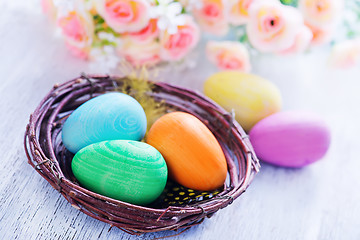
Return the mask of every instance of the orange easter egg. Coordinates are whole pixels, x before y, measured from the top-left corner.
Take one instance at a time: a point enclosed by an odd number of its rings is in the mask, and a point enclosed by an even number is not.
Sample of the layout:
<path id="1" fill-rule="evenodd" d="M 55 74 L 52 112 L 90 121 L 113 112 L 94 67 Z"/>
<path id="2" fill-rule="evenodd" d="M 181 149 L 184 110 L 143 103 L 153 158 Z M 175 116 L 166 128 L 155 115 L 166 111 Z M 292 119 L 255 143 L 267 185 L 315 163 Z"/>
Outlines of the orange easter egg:
<path id="1" fill-rule="evenodd" d="M 218 142 L 210 130 L 197 118 L 190 114 L 182 112 L 173 112 L 164 115 L 155 122 L 150 129 L 147 136 L 147 143 L 156 148 L 163 156 L 168 166 L 169 176 L 182 185 L 197 190 L 206 191 L 210 191 L 220 187 L 224 184 L 227 173 L 227 163 L 223 152 Z"/>

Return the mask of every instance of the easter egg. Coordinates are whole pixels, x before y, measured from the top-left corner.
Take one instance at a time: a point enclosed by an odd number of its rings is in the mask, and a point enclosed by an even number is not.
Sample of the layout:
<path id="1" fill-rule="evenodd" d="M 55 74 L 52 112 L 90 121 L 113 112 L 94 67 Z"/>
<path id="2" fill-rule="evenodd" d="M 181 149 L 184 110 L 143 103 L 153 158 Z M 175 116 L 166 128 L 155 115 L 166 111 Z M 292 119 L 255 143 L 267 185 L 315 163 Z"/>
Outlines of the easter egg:
<path id="1" fill-rule="evenodd" d="M 164 159 L 160 153 L 153 147 L 145 143 L 141 142 L 125 140 L 112 140 L 91 144 L 76 153 L 72 161 L 71 166 L 74 175 L 80 184 L 91 191 L 119 200 L 134 204 L 145 205 L 150 203 L 156 199 L 163 191 L 167 180 L 167 167 Z"/>
<path id="2" fill-rule="evenodd" d="M 173 112 L 164 115 L 157 120 L 151 127 L 147 136 L 147 143 L 155 147 L 164 157 L 168 167 L 169 172 L 169 176 L 182 185 L 192 189 L 204 191 L 211 191 L 223 185 L 227 174 L 227 163 L 223 152 L 217 140 L 208 128 L 197 118 L 190 114 L 182 112 Z"/>
<path id="3" fill-rule="evenodd" d="M 251 142 L 257 155 L 261 160 L 275 165 L 287 167 L 301 167 L 312 163 L 322 158 L 328 150 L 330 143 L 330 131 L 323 119 L 317 115 L 313 113 L 301 111 L 290 111 L 288 112 L 282 112 L 274 114 L 258 122 L 251 130 L 249 134 Z"/>
<path id="4" fill-rule="evenodd" d="M 94 98 L 84 103 L 74 111 L 72 113 L 65 122 L 62 129 L 62 140 L 64 145 L 70 152 L 75 153 L 85 146 L 98 142 L 108 140 L 141 140 L 146 132 L 147 122 L 144 110 L 138 102 L 132 97 L 122 93 L 112 92 L 114 93 L 107 93 Z"/>
<path id="5" fill-rule="evenodd" d="M 282 102 L 280 93 L 277 87 L 269 81 L 255 75 L 233 71 L 223 71 L 212 75 L 204 84 L 204 94 L 216 102 L 229 112 L 234 110 L 236 119 L 244 129 L 245 131 L 249 131 L 253 125 L 265 117 L 277 112 L 281 109 Z"/>

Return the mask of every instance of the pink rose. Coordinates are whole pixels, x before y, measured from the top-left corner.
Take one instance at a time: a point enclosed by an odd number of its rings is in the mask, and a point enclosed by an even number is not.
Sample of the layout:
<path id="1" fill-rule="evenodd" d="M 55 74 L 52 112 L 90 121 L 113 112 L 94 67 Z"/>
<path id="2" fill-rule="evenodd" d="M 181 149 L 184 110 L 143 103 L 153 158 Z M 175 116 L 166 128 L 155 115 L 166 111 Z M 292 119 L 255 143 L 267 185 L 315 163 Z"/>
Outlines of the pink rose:
<path id="1" fill-rule="evenodd" d="M 202 7 L 198 9 L 194 9 L 193 13 L 197 21 L 200 25 L 203 30 L 210 33 L 217 35 L 225 35 L 228 31 L 228 23 L 225 16 L 226 7 L 223 0 L 198 0 L 202 3 Z"/>
<path id="2" fill-rule="evenodd" d="M 247 26 L 247 32 L 250 43 L 257 49 L 262 52 L 279 52 L 289 48 L 293 45 L 299 28 L 303 27 L 303 19 L 299 11 L 292 7 L 283 5 L 279 1 L 269 0 L 267 1 L 257 1 L 250 6 L 249 13 L 250 20 Z"/>
<path id="3" fill-rule="evenodd" d="M 70 43 L 66 43 L 66 45 L 72 54 L 74 56 L 81 59 L 88 60 L 89 58 L 90 48 L 84 47 L 84 48 L 69 44 Z"/>
<path id="4" fill-rule="evenodd" d="M 200 36 L 199 29 L 195 22 L 194 22 L 192 17 L 186 14 L 185 19 L 185 25 L 178 26 L 177 33 L 173 34 L 170 34 L 166 31 L 163 32 L 160 37 L 161 51 L 161 58 L 164 60 L 169 61 L 182 59 L 186 55 L 193 49 L 198 42 Z"/>
<path id="5" fill-rule="evenodd" d="M 149 1 L 145 0 L 96 0 L 95 5 L 96 9 L 100 15 L 104 18 L 107 24 L 117 32 L 121 33 L 130 32 L 136 32 L 141 30 L 148 25 L 149 20 L 149 16 L 150 6 Z"/>
<path id="6" fill-rule="evenodd" d="M 306 50 L 306 48 L 308 48 L 313 38 L 313 34 L 311 30 L 307 27 L 306 26 L 302 26 L 299 30 L 295 38 L 295 40 L 292 46 L 291 47 L 280 52 L 278 53 L 283 54 L 285 54 L 300 53 Z"/>
<path id="7" fill-rule="evenodd" d="M 314 37 L 312 43 L 315 44 L 321 44 L 325 43 L 330 42 L 332 38 L 335 31 L 336 26 L 339 21 L 340 17 L 343 7 L 343 0 L 299 0 L 299 8 L 304 18 L 306 25 L 312 30 Z"/>
<path id="8" fill-rule="evenodd" d="M 238 25 L 246 24 L 249 20 L 249 15 L 248 11 L 250 6 L 254 0 L 234 0 L 229 9 L 229 21 L 231 24 Z"/>
<path id="9" fill-rule="evenodd" d="M 224 70 L 236 70 L 244 72 L 250 72 L 251 68 L 248 51 L 244 45 L 239 42 L 226 41 L 220 42 L 210 41 L 207 43 L 206 50 L 207 56 L 210 61 L 216 65 L 219 69 Z"/>
<path id="10" fill-rule="evenodd" d="M 149 65 L 154 65 L 160 62 L 161 58 L 160 57 L 160 44 L 156 41 L 149 42 L 145 42 L 141 44 L 134 43 L 130 38 L 127 38 L 123 43 L 118 49 L 118 54 L 123 57 L 134 66 Z"/>
<path id="11" fill-rule="evenodd" d="M 57 10 L 52 0 L 41 0 L 42 9 L 45 14 L 49 16 L 51 20 L 55 22 L 56 21 L 57 11 Z"/>
<path id="12" fill-rule="evenodd" d="M 128 36 L 129 36 L 134 40 L 139 42 L 152 41 L 158 37 L 159 35 L 159 30 L 157 26 L 157 19 L 151 19 L 146 27 L 141 30 L 137 32 L 129 33 Z"/>
<path id="13" fill-rule="evenodd" d="M 63 16 L 58 19 L 58 24 L 61 29 L 64 36 L 67 44 L 70 49 L 76 56 L 80 56 L 82 58 L 86 58 L 90 50 L 93 36 L 94 32 L 94 28 L 91 15 L 85 11 L 81 10 L 76 11 L 72 11 Z"/>
<path id="14" fill-rule="evenodd" d="M 342 42 L 336 44 L 333 48 L 330 56 L 329 61 L 330 66 L 337 68 L 349 68 L 353 67 L 359 62 L 360 58 L 360 38 L 356 38 L 358 39 L 354 39 L 346 40 Z"/>
<path id="15" fill-rule="evenodd" d="M 307 25 L 312 32 L 313 36 L 311 43 L 313 45 L 319 45 L 327 43 L 329 43 L 333 37 L 335 32 L 335 27 L 333 28 L 319 28 L 309 25 Z"/>

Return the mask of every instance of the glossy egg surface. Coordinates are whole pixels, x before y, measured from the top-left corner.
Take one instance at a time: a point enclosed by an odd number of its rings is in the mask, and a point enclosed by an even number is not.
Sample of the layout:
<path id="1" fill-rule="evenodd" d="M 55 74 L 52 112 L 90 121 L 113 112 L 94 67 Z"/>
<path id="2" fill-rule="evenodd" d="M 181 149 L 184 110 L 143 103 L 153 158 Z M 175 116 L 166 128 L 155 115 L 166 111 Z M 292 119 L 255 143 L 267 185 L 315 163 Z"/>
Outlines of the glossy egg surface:
<path id="1" fill-rule="evenodd" d="M 190 114 L 182 112 L 173 112 L 164 115 L 155 122 L 150 129 L 146 139 L 148 143 L 158 149 L 165 159 L 167 164 L 170 176 L 177 182 L 186 187 L 197 190 L 206 191 L 210 191 L 218 188 L 223 185 L 227 174 L 227 164 L 222 150 L 217 140 L 208 128 L 197 118 Z"/>

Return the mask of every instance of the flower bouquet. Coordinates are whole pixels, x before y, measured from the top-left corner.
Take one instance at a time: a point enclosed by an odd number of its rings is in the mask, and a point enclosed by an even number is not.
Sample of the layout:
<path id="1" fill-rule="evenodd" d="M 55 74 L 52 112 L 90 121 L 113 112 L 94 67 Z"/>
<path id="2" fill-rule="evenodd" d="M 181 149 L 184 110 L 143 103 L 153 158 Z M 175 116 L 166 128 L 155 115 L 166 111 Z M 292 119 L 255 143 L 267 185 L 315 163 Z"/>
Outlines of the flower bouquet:
<path id="1" fill-rule="evenodd" d="M 334 45 L 329 61 L 331 65 L 341 67 L 354 66 L 360 54 L 360 41 L 358 36 L 360 32 L 357 26 L 360 16 L 360 1 L 327 0 L 171 0 L 42 0 L 43 9 L 54 21 L 59 28 L 69 49 L 77 56 L 106 66 L 110 69 L 115 68 L 122 62 L 127 62 L 134 66 L 153 66 L 162 63 L 178 63 L 191 53 L 199 41 L 201 32 L 206 32 L 221 37 L 219 41 L 207 41 L 206 46 L 206 52 L 208 59 L 221 69 L 249 72 L 251 69 L 250 58 L 253 54 L 262 53 L 285 55 L 303 52 L 320 45 L 330 44 Z"/>
<path id="2" fill-rule="evenodd" d="M 207 8 L 222 9 L 228 13 L 217 15 L 217 22 L 223 22 L 223 29 L 232 29 L 236 34 L 235 41 L 223 41 L 217 42 L 211 41 L 207 43 L 207 54 L 209 59 L 221 69 L 226 70 L 239 70 L 247 72 L 251 69 L 249 55 L 260 53 L 283 55 L 302 53 L 320 45 L 332 44 L 334 46 L 328 62 L 335 67 L 349 67 L 355 65 L 360 53 L 359 29 L 356 29 L 356 24 L 360 18 L 360 1 L 349 1 L 335 0 L 272 0 L 268 1 L 256 0 L 239 1 L 218 1 L 217 5 L 208 4 Z M 216 32 L 216 26 L 209 23 L 207 28 L 216 34 L 223 34 L 226 32 Z"/>
<path id="3" fill-rule="evenodd" d="M 144 0 L 116 1 L 100 0 L 95 1 L 89 0 L 44 0 L 42 3 L 44 9 L 56 23 L 65 39 L 66 44 L 74 55 L 78 57 L 91 60 L 106 65 L 109 69 L 114 68 L 123 60 L 129 62 L 133 65 L 155 65 L 163 61 L 178 61 L 182 59 L 195 47 L 199 40 L 200 34 L 198 26 L 195 22 L 193 17 L 186 12 L 181 4 L 177 1 L 165 0 L 156 1 Z"/>

